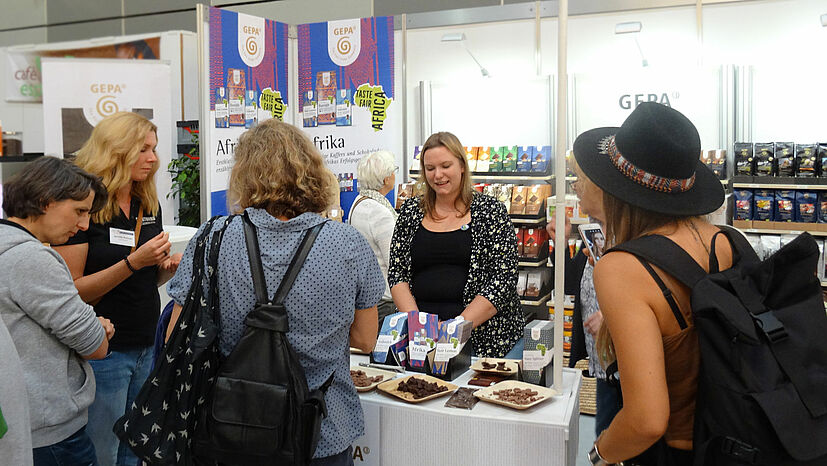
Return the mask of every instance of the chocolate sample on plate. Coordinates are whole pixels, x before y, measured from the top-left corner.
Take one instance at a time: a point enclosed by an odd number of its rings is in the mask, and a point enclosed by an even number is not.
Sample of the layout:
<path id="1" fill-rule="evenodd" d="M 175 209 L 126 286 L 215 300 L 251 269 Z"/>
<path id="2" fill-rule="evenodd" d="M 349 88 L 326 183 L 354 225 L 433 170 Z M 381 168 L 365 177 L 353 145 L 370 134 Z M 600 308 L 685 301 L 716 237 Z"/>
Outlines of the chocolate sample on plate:
<path id="1" fill-rule="evenodd" d="M 512 388 L 514 389 L 505 389 L 494 391 L 493 394 L 498 400 L 504 401 L 520 405 L 527 405 L 542 399 L 542 396 L 538 396 L 540 392 L 530 389 Z"/>
<path id="2" fill-rule="evenodd" d="M 367 387 L 384 379 L 384 375 L 378 375 L 371 377 L 367 376 L 366 372 L 359 370 L 350 370 L 350 374 L 354 384 L 357 387 Z"/>
<path id="3" fill-rule="evenodd" d="M 448 390 L 446 387 L 439 384 L 415 377 L 410 377 L 410 378 L 399 383 L 396 390 L 403 392 L 411 393 L 415 399 L 420 399 L 434 394 L 443 392 Z"/>

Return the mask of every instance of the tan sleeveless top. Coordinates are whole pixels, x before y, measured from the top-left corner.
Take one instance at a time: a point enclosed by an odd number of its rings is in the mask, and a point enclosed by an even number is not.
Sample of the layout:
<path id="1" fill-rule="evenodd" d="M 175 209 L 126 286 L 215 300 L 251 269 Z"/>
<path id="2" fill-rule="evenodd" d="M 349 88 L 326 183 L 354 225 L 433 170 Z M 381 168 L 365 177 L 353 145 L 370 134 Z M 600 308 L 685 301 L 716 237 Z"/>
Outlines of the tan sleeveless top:
<path id="1" fill-rule="evenodd" d="M 670 415 L 665 436 L 665 441 L 680 440 L 692 441 L 695 405 L 700 357 L 697 333 L 691 318 L 684 315 L 687 320 L 688 327 L 676 334 L 662 337 L 665 361 L 665 371 L 670 407 Z"/>

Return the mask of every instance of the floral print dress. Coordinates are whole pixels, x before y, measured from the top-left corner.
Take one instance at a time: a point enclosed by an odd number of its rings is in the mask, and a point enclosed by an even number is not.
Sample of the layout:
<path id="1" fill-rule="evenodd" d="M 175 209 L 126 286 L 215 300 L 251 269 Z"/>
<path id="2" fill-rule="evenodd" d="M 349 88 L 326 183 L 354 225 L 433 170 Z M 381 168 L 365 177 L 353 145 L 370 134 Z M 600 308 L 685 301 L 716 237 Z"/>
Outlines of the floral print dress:
<path id="1" fill-rule="evenodd" d="M 503 204 L 490 196 L 475 192 L 471 204 L 471 257 L 468 278 L 463 290 L 463 305 L 467 306 L 477 295 L 483 296 L 495 306 L 497 314 L 474 330 L 471 338 L 477 357 L 503 357 L 522 336 L 525 322 L 516 288 L 518 263 L 514 228 Z M 421 197 L 408 199 L 402 206 L 392 237 L 388 278 L 390 288 L 399 283 L 411 283 L 411 243 L 424 218 L 424 212 L 421 206 Z M 416 291 L 411 287 L 412 294 L 416 297 Z"/>

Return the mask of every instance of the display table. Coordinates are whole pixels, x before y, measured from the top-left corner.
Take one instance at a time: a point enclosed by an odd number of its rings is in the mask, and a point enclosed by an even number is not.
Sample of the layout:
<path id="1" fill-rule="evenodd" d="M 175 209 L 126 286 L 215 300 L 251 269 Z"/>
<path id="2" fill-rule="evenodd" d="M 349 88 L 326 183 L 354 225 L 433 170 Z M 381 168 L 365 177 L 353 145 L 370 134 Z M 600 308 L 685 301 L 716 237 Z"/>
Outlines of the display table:
<path id="1" fill-rule="evenodd" d="M 354 463 L 370 465 L 419 466 L 425 465 L 478 466 L 495 465 L 574 466 L 578 447 L 580 370 L 564 369 L 562 394 L 549 401 L 522 411 L 481 401 L 471 410 L 444 407 L 448 395 L 416 404 L 411 404 L 376 390 L 359 394 L 365 416 L 366 434 L 354 443 Z M 452 382 L 465 387 L 474 372 L 470 370 Z M 351 355 L 351 365 L 369 361 L 367 356 Z"/>

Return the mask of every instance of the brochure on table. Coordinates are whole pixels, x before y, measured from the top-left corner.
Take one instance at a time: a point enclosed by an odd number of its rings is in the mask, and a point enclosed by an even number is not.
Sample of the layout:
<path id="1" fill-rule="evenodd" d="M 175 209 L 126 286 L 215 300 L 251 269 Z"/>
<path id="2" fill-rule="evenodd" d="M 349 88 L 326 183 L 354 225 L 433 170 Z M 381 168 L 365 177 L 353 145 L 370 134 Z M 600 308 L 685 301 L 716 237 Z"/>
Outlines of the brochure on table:
<path id="1" fill-rule="evenodd" d="M 170 89 L 171 83 L 169 63 L 156 60 L 123 60 L 64 58 L 42 58 L 43 80 L 43 111 L 45 142 L 45 154 L 59 157 L 76 152 L 90 136 L 93 129 L 103 118 L 120 111 L 131 111 L 144 115 L 157 126 L 159 168 L 156 174 L 156 185 L 159 193 L 171 192 L 171 178 L 165 175 L 167 166 L 173 154 L 163 148 L 172 147 L 174 125 L 171 114 Z M 160 196 L 164 224 L 175 224 L 174 219 L 177 210 L 171 198 Z"/>
<path id="2" fill-rule="evenodd" d="M 288 106 L 288 28 L 286 24 L 262 18 L 215 8 L 209 8 L 208 34 L 200 32 L 208 56 L 204 63 L 208 63 L 209 104 L 202 112 L 209 114 L 206 125 L 202 125 L 201 136 L 207 144 L 206 158 L 202 156 L 208 189 L 207 210 L 209 216 L 227 214 L 226 192 L 233 161 L 234 149 L 240 135 L 258 122 L 271 118 L 284 119 Z"/>
<path id="3" fill-rule="evenodd" d="M 324 156 L 328 166 L 340 181 L 341 205 L 346 215 L 357 194 L 356 168 L 361 157 L 378 150 L 392 150 L 401 138 L 401 104 L 396 101 L 393 17 L 372 17 L 298 25 L 298 100 L 296 125 L 301 126 Z M 388 196 L 393 203 L 393 191 Z"/>

